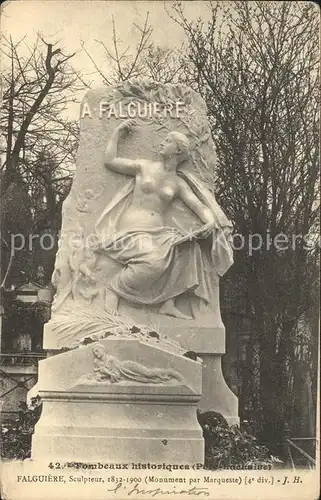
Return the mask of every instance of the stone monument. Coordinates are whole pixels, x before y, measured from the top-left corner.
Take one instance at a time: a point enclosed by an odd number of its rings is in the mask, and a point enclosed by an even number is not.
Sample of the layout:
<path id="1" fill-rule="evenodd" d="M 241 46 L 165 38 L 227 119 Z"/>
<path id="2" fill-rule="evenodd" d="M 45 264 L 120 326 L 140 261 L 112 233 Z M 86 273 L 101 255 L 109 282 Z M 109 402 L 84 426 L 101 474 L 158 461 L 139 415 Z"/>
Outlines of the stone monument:
<path id="1" fill-rule="evenodd" d="M 44 347 L 54 355 L 40 362 L 38 388 L 44 407 L 33 438 L 32 455 L 34 459 L 48 453 L 54 458 L 119 461 L 143 461 L 202 462 L 204 449 L 201 430 L 196 420 L 196 408 L 219 411 L 231 423 L 238 422 L 237 399 L 226 385 L 221 370 L 221 357 L 225 350 L 225 330 L 221 320 L 219 301 L 219 279 L 234 261 L 230 241 L 232 226 L 206 185 L 206 175 L 213 171 L 214 151 L 204 101 L 192 89 L 182 86 L 132 80 L 111 88 L 89 91 L 82 103 L 80 117 L 81 136 L 76 162 L 76 172 L 71 191 L 63 206 L 63 224 L 52 282 L 56 289 L 51 319 L 45 326 Z"/>

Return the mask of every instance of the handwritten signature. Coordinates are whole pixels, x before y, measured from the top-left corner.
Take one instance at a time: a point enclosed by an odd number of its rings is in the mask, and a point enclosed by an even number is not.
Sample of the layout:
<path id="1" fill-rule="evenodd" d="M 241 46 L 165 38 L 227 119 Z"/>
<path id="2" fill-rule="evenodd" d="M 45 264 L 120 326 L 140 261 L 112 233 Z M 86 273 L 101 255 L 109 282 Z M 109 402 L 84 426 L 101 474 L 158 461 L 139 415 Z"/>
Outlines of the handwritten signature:
<path id="1" fill-rule="evenodd" d="M 166 496 L 174 495 L 172 496 L 179 495 L 187 495 L 204 496 L 208 497 L 209 493 L 208 488 L 193 487 L 188 489 L 172 490 L 166 490 L 159 488 L 147 489 L 143 489 L 139 487 L 139 483 L 135 483 L 133 487 L 130 486 L 131 489 L 127 491 L 127 496 L 138 495 L 149 495 L 149 497 L 155 497 L 158 495 L 168 495 Z M 122 482 L 118 482 L 115 487 L 106 491 L 116 493 L 120 490 L 126 489 Z"/>

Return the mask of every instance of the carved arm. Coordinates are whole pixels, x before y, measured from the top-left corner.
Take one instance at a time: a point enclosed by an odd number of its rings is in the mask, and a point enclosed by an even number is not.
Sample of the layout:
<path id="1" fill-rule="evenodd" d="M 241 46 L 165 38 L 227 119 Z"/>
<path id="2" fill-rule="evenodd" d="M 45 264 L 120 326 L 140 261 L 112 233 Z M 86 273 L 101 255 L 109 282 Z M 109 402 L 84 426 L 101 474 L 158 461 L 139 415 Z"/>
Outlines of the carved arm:
<path id="1" fill-rule="evenodd" d="M 119 138 L 125 134 L 130 132 L 135 123 L 133 120 L 127 120 L 121 123 L 114 131 L 111 136 L 107 144 L 105 152 L 105 163 L 106 167 L 116 172 L 128 175 L 136 175 L 140 170 L 141 166 L 141 162 L 138 160 L 133 160 L 125 158 L 117 157 L 117 153 L 118 145 Z"/>
<path id="2" fill-rule="evenodd" d="M 194 193 L 187 183 L 183 179 L 179 179 L 179 190 L 178 195 L 183 202 L 199 217 L 201 221 L 210 226 L 215 227 L 214 216 L 210 208 L 203 204 Z"/>

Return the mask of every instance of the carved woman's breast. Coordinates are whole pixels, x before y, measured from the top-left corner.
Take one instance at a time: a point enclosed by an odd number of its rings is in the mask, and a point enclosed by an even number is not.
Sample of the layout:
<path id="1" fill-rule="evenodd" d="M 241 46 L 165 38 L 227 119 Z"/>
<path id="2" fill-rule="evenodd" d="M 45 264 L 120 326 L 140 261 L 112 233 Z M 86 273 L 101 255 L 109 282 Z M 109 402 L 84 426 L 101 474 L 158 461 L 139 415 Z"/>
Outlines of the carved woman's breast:
<path id="1" fill-rule="evenodd" d="M 160 190 L 159 194 L 161 198 L 165 201 L 170 201 L 174 198 L 175 194 L 175 189 L 173 186 L 169 185 L 165 186 Z"/>

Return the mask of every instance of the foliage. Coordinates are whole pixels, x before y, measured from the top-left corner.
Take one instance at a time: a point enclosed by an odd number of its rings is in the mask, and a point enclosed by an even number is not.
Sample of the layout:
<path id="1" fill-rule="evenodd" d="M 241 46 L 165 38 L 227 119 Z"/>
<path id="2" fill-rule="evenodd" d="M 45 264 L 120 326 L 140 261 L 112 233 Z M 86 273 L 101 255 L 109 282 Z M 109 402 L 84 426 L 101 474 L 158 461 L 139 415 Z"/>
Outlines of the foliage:
<path id="1" fill-rule="evenodd" d="M 31 453 L 31 440 L 35 425 L 40 417 L 42 407 L 39 396 L 32 398 L 29 408 L 24 402 L 20 403 L 20 407 L 18 417 L 13 421 L 2 425 L 1 434 L 1 456 L 6 459 L 22 460 L 29 457 Z"/>
<path id="2" fill-rule="evenodd" d="M 0 130 L 2 138 L 0 145 L 1 163 L 1 251 L 2 255 L 1 276 L 1 284 L 19 284 L 34 277 L 36 267 L 39 262 L 39 248 L 29 248 L 30 242 L 20 251 L 12 251 L 12 235 L 21 234 L 25 239 L 34 234 L 41 236 L 45 231 L 50 232 L 55 236 L 61 224 L 60 216 L 61 206 L 70 188 L 74 159 L 79 133 L 78 124 L 65 118 L 64 112 L 67 106 L 76 100 L 76 93 L 85 86 L 80 75 L 69 64 L 75 54 L 64 54 L 62 49 L 53 44 L 46 42 L 39 33 L 33 46 L 28 45 L 24 38 L 16 42 L 4 35 L 1 46 L 1 53 L 3 65 L 2 110 L 0 121 Z M 42 257 L 48 260 L 47 282 L 52 271 L 54 253 L 46 252 Z"/>
<path id="3" fill-rule="evenodd" d="M 198 419 L 203 431 L 203 435 L 205 442 L 205 467 L 211 470 L 229 468 L 236 466 L 240 468 L 244 467 L 248 468 L 257 466 L 258 464 L 263 465 L 271 465 L 279 460 L 271 456 L 268 449 L 264 446 L 258 444 L 255 437 L 242 430 L 236 425 L 228 426 L 227 422 L 221 414 L 213 411 L 208 411 L 203 413 L 198 412 Z"/>
<path id="4" fill-rule="evenodd" d="M 318 327 L 309 328 L 315 320 L 318 304 L 318 253 L 315 243 L 319 220 L 318 180 L 319 176 L 319 88 L 318 17 L 313 3 L 300 2 L 239 2 L 206 2 L 210 10 L 209 22 L 200 19 L 195 22 L 187 20 L 180 2 L 173 3 L 172 15 L 185 32 L 187 43 L 180 55 L 152 44 L 152 29 L 147 18 L 142 28 L 136 26 L 138 41 L 132 52 L 121 44 L 113 21 L 113 50 L 109 50 L 103 42 L 99 42 L 106 55 L 106 69 L 97 66 L 88 53 L 103 81 L 108 85 L 140 76 L 151 77 L 163 82 L 184 82 L 202 94 L 207 104 L 210 122 L 218 159 L 216 171 L 209 181 L 215 180 L 215 189 L 220 203 L 235 224 L 235 230 L 245 238 L 245 247 L 235 252 L 235 265 L 222 281 L 222 304 L 226 314 L 247 318 L 250 335 L 243 374 L 241 403 L 250 413 L 259 431 L 265 432 L 264 441 L 280 440 L 284 424 L 293 414 L 302 419 L 302 402 L 305 391 L 311 391 L 309 380 L 316 381 L 318 358 L 317 341 Z M 60 221 L 57 216 L 68 187 L 70 173 L 62 171 L 47 146 L 32 156 L 34 131 L 30 130 L 19 156 L 18 169 L 22 176 L 22 184 L 7 188 L 4 206 L 5 226 L 15 228 L 23 234 L 37 221 L 39 228 L 59 227 Z M 24 117 L 23 101 L 26 89 L 34 91 L 33 80 L 28 77 L 25 86 L 19 69 L 16 46 L 9 40 L 6 48 L 13 67 L 5 76 L 5 114 L 8 123 L 14 89 L 17 94 L 17 125 Z M 296 242 L 283 249 L 268 245 L 281 233 Z M 253 233 L 262 241 L 260 248 L 250 253 L 248 242 Z M 45 58 L 38 46 L 34 52 L 36 61 L 43 65 Z M 311 399 L 308 394 L 305 413 L 312 415 Z M 306 374 L 305 382 L 301 380 L 302 365 Z M 62 153 L 68 143 L 59 142 Z M 299 325 L 303 318 L 308 318 L 306 326 Z M 49 134 L 39 144 L 47 144 Z M 32 196 L 25 190 L 30 187 Z"/>

